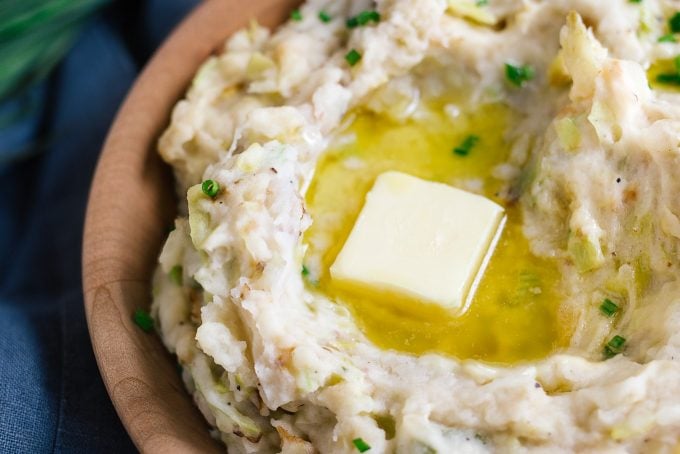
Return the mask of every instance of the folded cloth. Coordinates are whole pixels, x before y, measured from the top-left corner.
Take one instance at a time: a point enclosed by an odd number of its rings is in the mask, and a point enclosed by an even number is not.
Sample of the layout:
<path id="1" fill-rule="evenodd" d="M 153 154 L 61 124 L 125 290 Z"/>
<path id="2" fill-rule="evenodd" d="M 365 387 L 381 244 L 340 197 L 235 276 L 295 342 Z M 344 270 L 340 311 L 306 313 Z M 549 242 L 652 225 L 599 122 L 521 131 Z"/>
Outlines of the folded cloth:
<path id="1" fill-rule="evenodd" d="M 80 258 L 83 222 L 89 187 L 100 148 L 117 109 L 141 67 L 173 26 L 196 4 L 198 0 L 149 0 L 141 2 L 116 1 L 90 21 L 62 62 L 47 80 L 0 106 L 0 118 L 15 118 L 10 124 L 0 124 L 0 146 L 6 159 L 0 163 L 0 344 L 0 452 L 15 453 L 66 452 L 71 453 L 136 452 L 114 410 L 102 383 L 93 355 L 85 321 L 82 298 Z"/>

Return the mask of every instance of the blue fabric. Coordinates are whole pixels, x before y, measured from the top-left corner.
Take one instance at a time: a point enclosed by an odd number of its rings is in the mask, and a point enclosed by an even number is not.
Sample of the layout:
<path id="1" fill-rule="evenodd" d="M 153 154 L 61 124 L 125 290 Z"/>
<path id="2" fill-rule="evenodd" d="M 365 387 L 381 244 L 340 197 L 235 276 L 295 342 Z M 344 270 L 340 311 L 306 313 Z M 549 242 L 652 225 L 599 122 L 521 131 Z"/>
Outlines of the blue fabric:
<path id="1" fill-rule="evenodd" d="M 117 109 L 141 67 L 174 25 L 196 4 L 198 0 L 152 0 L 142 2 L 116 1 L 89 22 L 70 52 L 48 80 L 0 105 L 0 280 L 0 453 L 64 452 L 69 453 L 122 453 L 136 452 L 111 404 L 100 377 L 92 351 L 83 310 L 80 257 L 83 222 L 89 187 L 100 148 Z"/>

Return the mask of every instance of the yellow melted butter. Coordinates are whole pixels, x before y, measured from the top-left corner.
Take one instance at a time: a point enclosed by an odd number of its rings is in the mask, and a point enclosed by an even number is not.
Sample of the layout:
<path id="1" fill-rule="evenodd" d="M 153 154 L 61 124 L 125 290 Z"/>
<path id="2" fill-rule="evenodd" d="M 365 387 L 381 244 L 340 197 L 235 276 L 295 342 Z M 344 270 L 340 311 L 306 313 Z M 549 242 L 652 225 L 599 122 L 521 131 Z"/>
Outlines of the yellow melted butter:
<path id="1" fill-rule="evenodd" d="M 307 207 L 314 222 L 304 237 L 308 245 L 307 257 L 319 254 L 322 264 L 318 281 L 311 284 L 337 302 L 346 305 L 367 337 L 378 347 L 416 354 L 437 352 L 463 359 L 470 358 L 505 364 L 538 359 L 567 344 L 569 336 L 559 312 L 560 298 L 555 289 L 559 275 L 553 262 L 533 256 L 522 233 L 520 209 L 516 204 L 510 205 L 496 196 L 503 183 L 491 177 L 493 167 L 507 160 L 510 149 L 502 138 L 513 114 L 504 104 L 486 104 L 462 113 L 454 121 L 444 112 L 444 102 L 428 108 L 425 118 L 399 123 L 368 112 L 358 112 L 344 134 L 325 154 L 317 165 L 316 174 L 306 195 Z M 332 283 L 329 269 L 346 240 L 362 207 L 366 194 L 379 174 L 388 170 L 398 170 L 425 179 L 460 186 L 464 180 L 481 179 L 483 194 L 505 207 L 508 219 L 504 230 L 467 312 L 458 317 L 443 308 L 422 302 L 406 301 L 364 292 L 349 292 Z M 479 136 L 480 140 L 467 157 L 456 156 L 451 150 L 471 134 Z"/>

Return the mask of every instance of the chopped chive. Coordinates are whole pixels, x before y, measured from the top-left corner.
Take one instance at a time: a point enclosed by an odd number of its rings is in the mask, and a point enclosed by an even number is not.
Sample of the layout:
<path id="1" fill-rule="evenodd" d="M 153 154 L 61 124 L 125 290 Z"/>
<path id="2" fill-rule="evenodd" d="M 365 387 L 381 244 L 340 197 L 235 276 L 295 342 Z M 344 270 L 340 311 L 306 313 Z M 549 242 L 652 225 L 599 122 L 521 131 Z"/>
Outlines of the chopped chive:
<path id="1" fill-rule="evenodd" d="M 361 438 L 356 438 L 352 440 L 352 442 L 356 449 L 361 453 L 363 453 L 371 449 L 370 445 L 369 445 Z"/>
<path id="2" fill-rule="evenodd" d="M 220 192 L 220 187 L 218 183 L 214 180 L 208 179 L 203 182 L 201 188 L 203 193 L 209 197 L 213 198 Z"/>
<path id="3" fill-rule="evenodd" d="M 610 358 L 617 355 L 621 353 L 625 344 L 626 340 L 625 338 L 619 335 L 615 335 L 605 346 L 603 352 L 605 358 Z"/>
<path id="4" fill-rule="evenodd" d="M 658 42 L 676 42 L 676 39 L 674 35 L 670 33 L 668 34 L 662 35 L 662 36 L 658 38 Z"/>
<path id="5" fill-rule="evenodd" d="M 175 265 L 170 271 L 168 274 L 171 281 L 175 283 L 176 285 L 181 286 L 183 282 L 183 267 L 180 265 Z"/>
<path id="6" fill-rule="evenodd" d="M 359 52 L 354 49 L 352 49 L 345 55 L 345 59 L 350 66 L 354 66 L 355 65 L 361 60 L 362 56 Z"/>
<path id="7" fill-rule="evenodd" d="M 533 67 L 528 65 L 517 66 L 507 63 L 505 65 L 505 74 L 507 79 L 514 85 L 520 87 L 525 84 L 525 82 L 532 80 L 535 76 L 535 71 Z"/>
<path id="8" fill-rule="evenodd" d="M 617 353 L 613 351 L 607 346 L 605 346 L 603 350 L 603 355 L 605 359 L 609 359 L 617 355 Z"/>
<path id="9" fill-rule="evenodd" d="M 674 85 L 680 85 L 680 74 L 676 73 L 663 73 L 656 76 L 656 81 L 663 84 Z"/>
<path id="10" fill-rule="evenodd" d="M 475 145 L 479 142 L 480 138 L 475 135 L 470 135 L 465 138 L 461 144 L 453 149 L 453 153 L 460 156 L 467 156 Z"/>
<path id="11" fill-rule="evenodd" d="M 148 333 L 152 331 L 154 326 L 154 322 L 152 318 L 146 310 L 140 309 L 136 309 L 133 315 L 133 319 L 134 323 L 144 331 Z"/>
<path id="12" fill-rule="evenodd" d="M 318 16 L 321 21 L 325 23 L 331 22 L 332 18 L 327 12 L 322 10 L 322 11 L 319 12 Z"/>
<path id="13" fill-rule="evenodd" d="M 623 337 L 619 335 L 615 335 L 608 343 L 607 345 L 613 349 L 617 350 L 621 350 L 626 341 L 627 340 Z"/>
<path id="14" fill-rule="evenodd" d="M 361 12 L 357 15 L 351 17 L 346 20 L 346 26 L 349 28 L 354 28 L 368 24 L 370 22 L 378 23 L 381 18 L 380 14 L 376 11 L 372 10 L 366 10 Z"/>
<path id="15" fill-rule="evenodd" d="M 673 59 L 673 61 L 675 72 L 661 73 L 656 76 L 656 80 L 658 83 L 672 85 L 680 86 L 680 54 Z"/>
<path id="16" fill-rule="evenodd" d="M 680 12 L 676 12 L 669 20 L 668 22 L 670 31 L 673 33 L 677 33 L 680 32 Z"/>
<path id="17" fill-rule="evenodd" d="M 302 267 L 301 273 L 303 277 L 309 276 L 310 273 L 308 268 L 304 265 Z"/>
<path id="18" fill-rule="evenodd" d="M 476 6 L 480 7 L 483 6 L 487 6 L 488 4 L 488 0 L 477 0 L 476 2 Z"/>
<path id="19" fill-rule="evenodd" d="M 296 9 L 292 11 L 290 15 L 291 20 L 296 21 L 301 21 L 303 18 L 301 11 L 298 9 Z"/>
<path id="20" fill-rule="evenodd" d="M 620 309 L 619 306 L 609 299 L 607 298 L 606 297 L 600 306 L 600 310 L 605 316 L 610 317 L 617 313 Z"/>
<path id="21" fill-rule="evenodd" d="M 643 1 L 641 0 L 629 0 L 630 3 L 640 3 Z"/>

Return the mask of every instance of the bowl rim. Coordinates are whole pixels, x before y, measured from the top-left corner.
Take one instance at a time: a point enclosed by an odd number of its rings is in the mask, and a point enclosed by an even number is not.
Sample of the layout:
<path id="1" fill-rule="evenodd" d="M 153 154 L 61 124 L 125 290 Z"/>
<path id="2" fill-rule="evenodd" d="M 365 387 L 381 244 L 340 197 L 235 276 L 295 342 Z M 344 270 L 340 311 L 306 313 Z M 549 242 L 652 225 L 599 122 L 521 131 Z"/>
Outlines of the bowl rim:
<path id="1" fill-rule="evenodd" d="M 184 95 L 198 67 L 221 46 L 228 36 L 254 19 L 264 26 L 273 27 L 282 23 L 299 0 L 210 0 L 200 4 L 183 20 L 155 53 L 138 77 L 122 104 L 108 133 L 99 157 L 88 199 L 82 245 L 82 281 L 86 319 L 96 361 L 107 391 L 122 422 L 135 445 L 141 452 L 223 452 L 225 448 L 209 436 L 209 427 L 185 390 L 177 371 L 176 361 L 164 348 L 159 336 L 147 334 L 133 323 L 132 316 L 135 308 L 148 308 L 151 298 L 151 278 L 163 240 L 174 217 L 176 202 L 174 191 L 162 188 L 174 188 L 169 169 L 161 160 L 156 150 L 158 136 L 168 124 L 172 108 Z"/>

